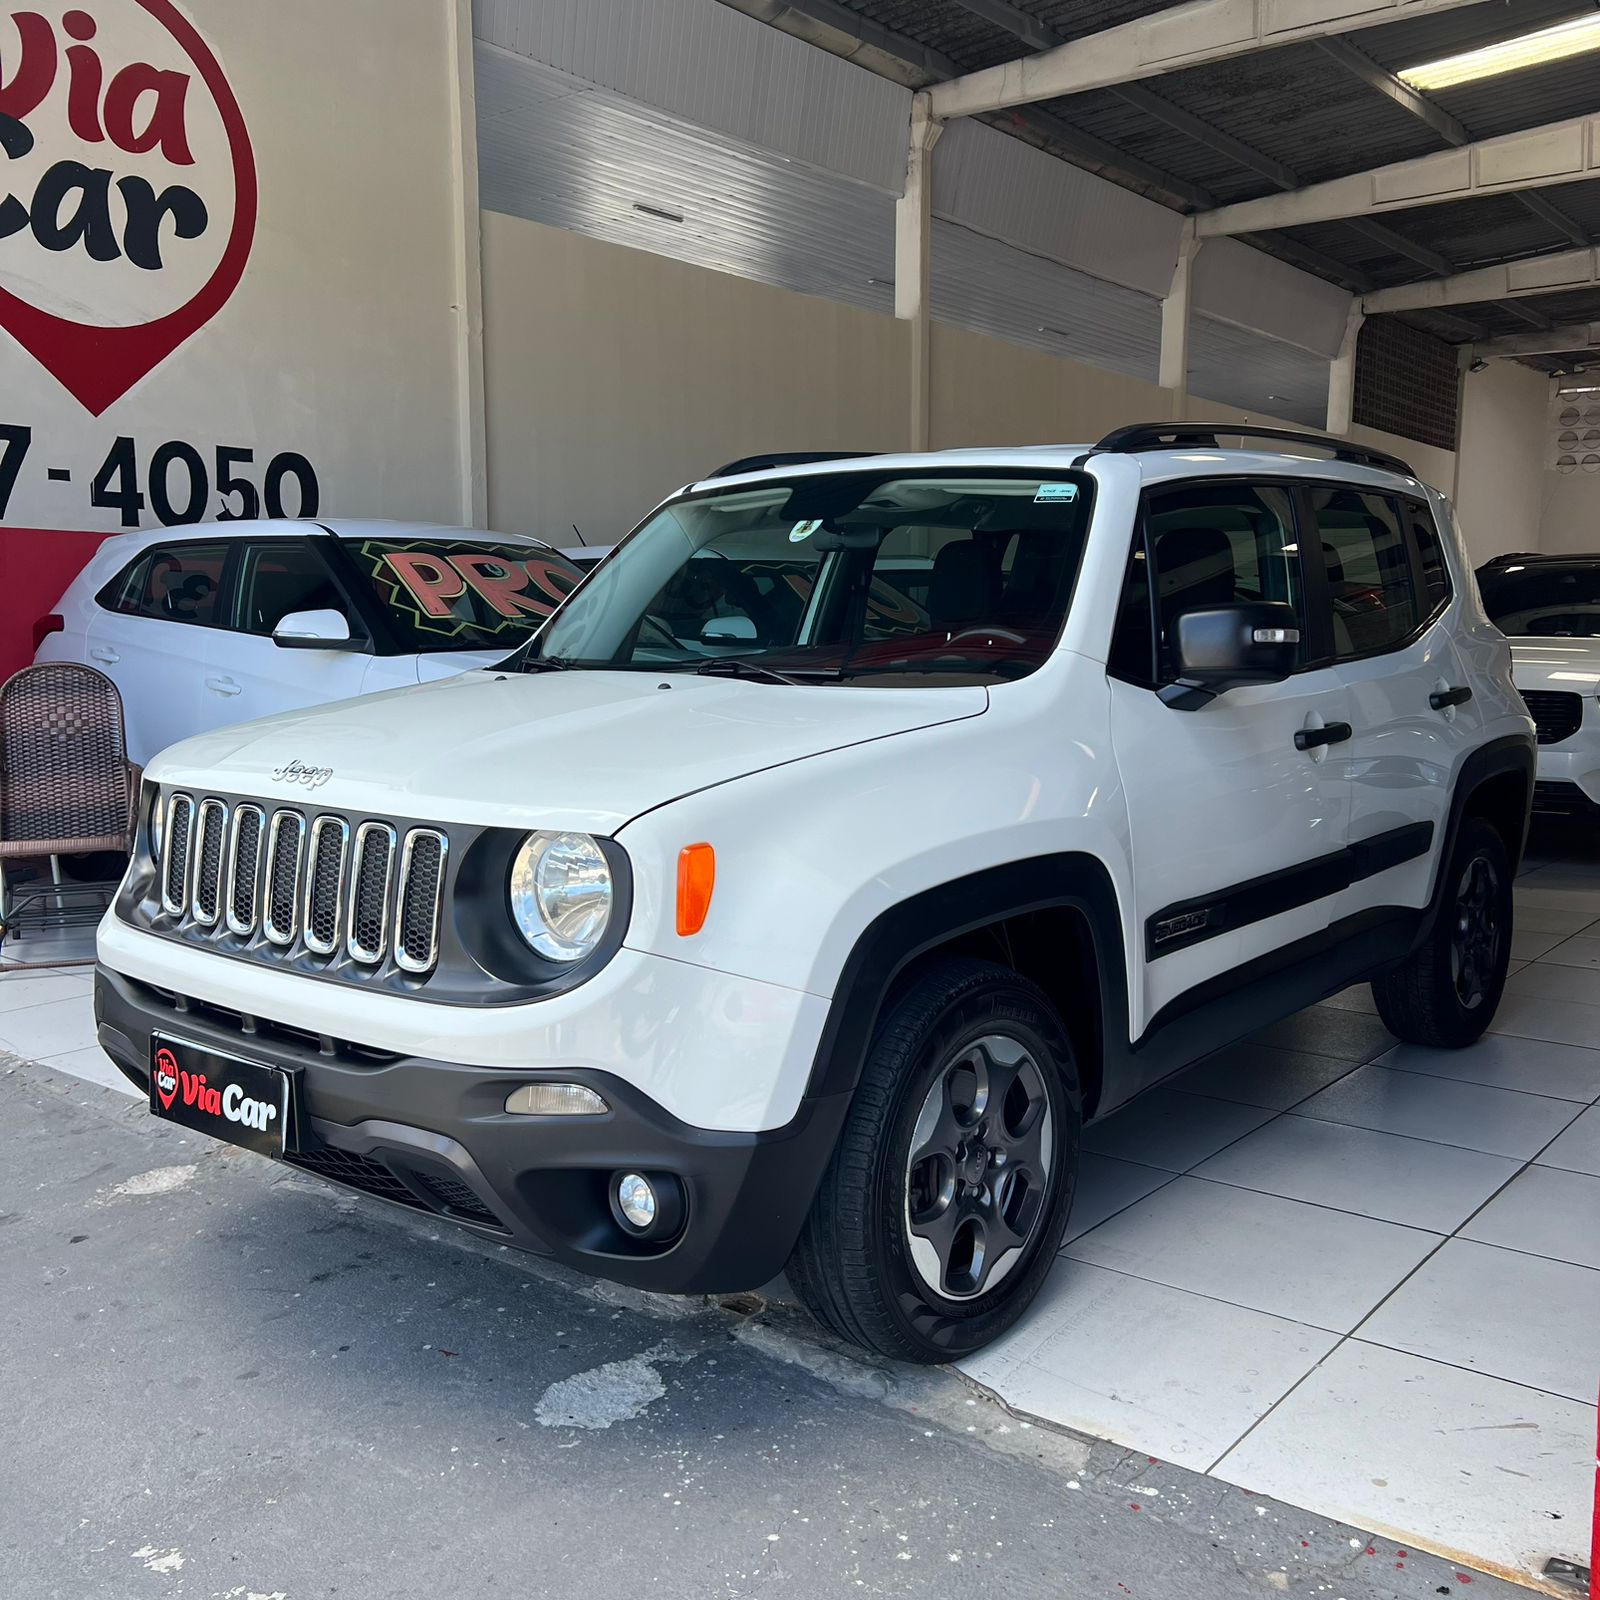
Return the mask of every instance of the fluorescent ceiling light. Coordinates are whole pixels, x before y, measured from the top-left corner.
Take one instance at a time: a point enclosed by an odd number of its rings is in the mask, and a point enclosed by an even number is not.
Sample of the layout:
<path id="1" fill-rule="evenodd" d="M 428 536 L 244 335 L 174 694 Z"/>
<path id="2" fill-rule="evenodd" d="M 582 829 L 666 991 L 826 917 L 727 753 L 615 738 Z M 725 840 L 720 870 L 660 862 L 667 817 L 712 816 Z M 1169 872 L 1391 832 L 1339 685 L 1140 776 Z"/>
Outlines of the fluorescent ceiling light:
<path id="1" fill-rule="evenodd" d="M 1495 75 L 1564 59 L 1600 48 L 1600 13 L 1586 13 L 1570 20 L 1479 48 L 1402 70 L 1396 75 L 1412 88 L 1423 91 L 1438 90 Z"/>

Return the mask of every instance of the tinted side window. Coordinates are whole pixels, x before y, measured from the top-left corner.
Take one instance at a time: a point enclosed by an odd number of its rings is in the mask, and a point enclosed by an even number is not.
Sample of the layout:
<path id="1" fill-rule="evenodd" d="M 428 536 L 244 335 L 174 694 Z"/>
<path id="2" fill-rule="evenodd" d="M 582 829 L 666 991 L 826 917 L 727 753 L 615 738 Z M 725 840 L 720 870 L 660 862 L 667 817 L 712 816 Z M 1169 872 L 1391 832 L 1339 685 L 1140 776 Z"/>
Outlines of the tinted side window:
<path id="1" fill-rule="evenodd" d="M 1107 668 L 1111 675 L 1129 682 L 1147 686 L 1155 683 L 1155 674 L 1147 558 L 1141 542 L 1132 552 L 1119 604 Z"/>
<path id="2" fill-rule="evenodd" d="M 1420 560 L 1425 612 L 1430 615 L 1451 598 L 1452 586 L 1442 541 L 1429 508 L 1418 504 L 1408 504 L 1407 509 Z"/>
<path id="3" fill-rule="evenodd" d="M 1414 586 L 1410 557 L 1396 503 L 1381 495 L 1317 486 L 1310 490 L 1328 582 L 1332 613 L 1334 653 L 1337 659 L 1353 659 L 1392 647 L 1414 633 L 1422 618 Z"/>
<path id="4" fill-rule="evenodd" d="M 270 635 L 284 616 L 298 611 L 332 609 L 348 615 L 346 605 L 317 551 L 304 543 L 286 540 L 269 540 L 242 547 L 230 622 L 235 629 L 259 635 Z"/>
<path id="5" fill-rule="evenodd" d="M 152 548 L 137 559 L 97 597 L 102 605 L 120 614 L 209 626 L 216 621 L 217 598 L 228 547 L 220 542 L 212 544 L 182 544 Z"/>
<path id="6" fill-rule="evenodd" d="M 1148 504 L 1149 541 L 1156 568 L 1159 674 L 1164 680 L 1174 676 L 1175 623 L 1184 612 L 1246 601 L 1273 601 L 1291 604 L 1300 619 L 1303 638 L 1307 630 L 1291 491 L 1284 487 L 1199 482 L 1151 494 Z"/>

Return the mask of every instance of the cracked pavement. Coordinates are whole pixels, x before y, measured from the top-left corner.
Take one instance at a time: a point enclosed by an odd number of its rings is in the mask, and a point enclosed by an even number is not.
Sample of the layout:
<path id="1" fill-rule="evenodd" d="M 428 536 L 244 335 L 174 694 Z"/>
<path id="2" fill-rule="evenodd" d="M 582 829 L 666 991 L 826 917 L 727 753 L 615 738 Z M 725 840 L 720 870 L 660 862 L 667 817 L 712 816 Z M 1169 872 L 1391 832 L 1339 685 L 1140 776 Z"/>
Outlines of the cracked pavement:
<path id="1" fill-rule="evenodd" d="M 139 1103 L 36 1066 L 0 1059 L 0 1308 L 7 1396 L 0 1423 L 0 1599 L 437 1600 L 438 1595 L 604 1597 L 643 1592 L 700 1597 L 989 1594 L 1200 1600 L 1282 1594 L 1344 1600 L 1443 1595 L 1505 1600 L 1527 1592 L 1119 1447 L 1083 1440 L 1014 1416 L 949 1373 L 874 1366 L 826 1342 L 800 1313 L 747 1296 L 732 1305 L 646 1296 L 597 1284 L 149 1118 Z"/>

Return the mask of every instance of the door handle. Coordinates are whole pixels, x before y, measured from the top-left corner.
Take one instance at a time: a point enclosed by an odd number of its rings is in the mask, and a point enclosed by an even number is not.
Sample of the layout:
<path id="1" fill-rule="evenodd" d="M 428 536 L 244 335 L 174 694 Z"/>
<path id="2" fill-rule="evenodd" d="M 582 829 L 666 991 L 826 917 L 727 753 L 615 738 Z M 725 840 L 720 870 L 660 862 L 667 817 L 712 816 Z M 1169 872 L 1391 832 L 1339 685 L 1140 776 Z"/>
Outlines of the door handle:
<path id="1" fill-rule="evenodd" d="M 88 653 L 94 659 L 103 663 L 112 664 L 119 662 L 121 658 L 119 653 L 107 647 L 92 647 Z"/>
<path id="2" fill-rule="evenodd" d="M 1464 704 L 1472 699 L 1474 690 L 1469 686 L 1456 686 L 1447 689 L 1431 692 L 1429 698 L 1430 708 L 1437 711 Z"/>
<path id="3" fill-rule="evenodd" d="M 1297 750 L 1306 751 L 1347 741 L 1352 737 L 1353 731 L 1349 723 L 1333 722 L 1317 728 L 1304 728 L 1294 733 L 1294 745 Z"/>
<path id="4" fill-rule="evenodd" d="M 205 678 L 205 687 L 228 698 L 237 695 L 241 692 L 241 687 L 236 681 L 226 677 L 213 677 Z"/>

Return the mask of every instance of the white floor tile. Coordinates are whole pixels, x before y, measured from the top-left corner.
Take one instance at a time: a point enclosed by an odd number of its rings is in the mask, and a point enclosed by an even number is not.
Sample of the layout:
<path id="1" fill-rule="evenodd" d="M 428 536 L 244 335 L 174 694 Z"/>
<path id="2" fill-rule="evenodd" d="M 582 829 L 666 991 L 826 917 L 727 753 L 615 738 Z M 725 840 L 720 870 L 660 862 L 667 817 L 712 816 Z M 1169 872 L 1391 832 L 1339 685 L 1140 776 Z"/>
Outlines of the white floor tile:
<path id="1" fill-rule="evenodd" d="M 1542 932 L 1526 929 L 1519 922 L 1513 929 L 1511 945 L 1512 959 L 1539 960 L 1571 936 L 1562 932 Z"/>
<path id="2" fill-rule="evenodd" d="M 1570 1170 L 1600 1176 L 1600 1107 L 1594 1107 L 1585 1112 L 1538 1157 L 1539 1165 Z"/>
<path id="3" fill-rule="evenodd" d="M 38 972 L 20 971 L 9 973 L 0 972 L 0 1016 L 54 1001 L 79 997 L 90 992 L 90 980 L 85 976 L 79 976 L 71 969 Z"/>
<path id="4" fill-rule="evenodd" d="M 1336 1057 L 1357 1064 L 1373 1060 L 1396 1042 L 1377 1018 L 1318 1004 L 1252 1035 L 1252 1043 Z"/>
<path id="5" fill-rule="evenodd" d="M 141 1098 L 139 1092 L 113 1064 L 108 1056 L 97 1046 L 47 1058 L 42 1064 L 60 1072 L 106 1087 L 115 1089 L 135 1098 Z"/>
<path id="6" fill-rule="evenodd" d="M 1287 1114 L 1201 1165 L 1196 1175 L 1440 1233 L 1452 1232 L 1516 1173 L 1517 1163 L 1498 1156 Z"/>
<path id="7" fill-rule="evenodd" d="M 1300 1115 L 1529 1161 L 1580 1113 L 1582 1104 L 1375 1066 L 1361 1067 L 1297 1108 Z"/>
<path id="8" fill-rule="evenodd" d="M 1566 1044 L 1592 1049 L 1600 1048 L 1600 1007 L 1551 999 L 1506 995 L 1501 1001 L 1489 1028 L 1492 1033 Z"/>
<path id="9" fill-rule="evenodd" d="M 1531 998 L 1551 999 L 1600 1008 L 1600 968 L 1578 967 L 1537 960 L 1508 977 L 1505 994 L 1509 998 Z M 1596 1033 L 1600 1036 L 1600 1017 L 1596 1018 Z"/>
<path id="10" fill-rule="evenodd" d="M 1440 1243 L 1438 1235 L 1229 1186 L 1182 1177 L 1069 1245 L 1067 1253 L 1074 1258 L 1295 1321 L 1340 1332 L 1349 1331 Z"/>
<path id="11" fill-rule="evenodd" d="M 1600 937 L 1583 935 L 1569 938 L 1556 945 L 1541 958 L 1544 962 L 1566 966 L 1600 969 Z"/>
<path id="12" fill-rule="evenodd" d="M 1378 1065 L 1587 1103 L 1600 1099 L 1600 1051 L 1491 1033 L 1464 1050 L 1446 1050 L 1404 1045 L 1379 1058 Z"/>
<path id="13" fill-rule="evenodd" d="M 1476 1561 L 1536 1574 L 1550 1556 L 1582 1554 L 1587 1545 L 1594 1487 L 1595 1408 L 1494 1378 L 1351 1341 L 1340 1347 L 1215 1469 L 1219 1478 L 1442 1553 L 1470 1552 Z"/>
<path id="14" fill-rule="evenodd" d="M 1514 908 L 1514 927 L 1519 930 L 1546 933 L 1559 933 L 1570 937 L 1583 931 L 1594 919 L 1585 912 L 1554 910 L 1547 907 L 1523 904 L 1518 896 L 1518 903 Z M 1530 878 L 1524 878 L 1518 883 L 1530 883 Z"/>
<path id="15" fill-rule="evenodd" d="M 1247 1043 L 1232 1046 L 1169 1080 L 1170 1086 L 1188 1092 L 1284 1111 L 1353 1070 L 1355 1064 L 1328 1056 Z"/>
<path id="16" fill-rule="evenodd" d="M 1333 1008 L 1376 1015 L 1376 1007 L 1370 984 L 1363 983 L 1343 990 L 1325 999 L 1322 1004 Z"/>
<path id="17" fill-rule="evenodd" d="M 976 1381 L 1000 1385 L 1008 1404 L 1066 1426 L 1118 1441 L 1166 1460 L 1204 1471 L 1336 1343 L 1331 1334 L 1071 1261 L 1061 1261 L 1026 1320 L 996 1345 L 961 1364 Z"/>
<path id="18" fill-rule="evenodd" d="M 1574 916 L 1585 915 L 1591 921 L 1600 919 L 1600 886 L 1580 880 L 1555 881 L 1539 875 L 1518 882 L 1514 892 L 1517 905 L 1568 913 Z"/>
<path id="19" fill-rule="evenodd" d="M 39 1060 L 69 1052 L 92 1047 L 96 1044 L 92 991 L 85 988 L 80 995 L 0 1015 L 0 1042 L 9 1046 L 13 1053 L 26 1059 Z"/>
<path id="20" fill-rule="evenodd" d="M 1428 1260 L 1356 1331 L 1359 1339 L 1481 1372 L 1588 1403 L 1600 1384 L 1596 1355 L 1600 1313 L 1600 1271 L 1455 1238 Z"/>
<path id="21" fill-rule="evenodd" d="M 1082 1145 L 1086 1151 L 1176 1172 L 1184 1172 L 1268 1120 L 1274 1113 L 1262 1108 L 1161 1087 L 1144 1094 L 1128 1106 L 1087 1127 Z"/>
<path id="22" fill-rule="evenodd" d="M 1151 1167 L 1085 1152 L 1081 1155 L 1077 1187 L 1064 1240 L 1070 1242 L 1173 1179 L 1171 1174 Z"/>
<path id="23" fill-rule="evenodd" d="M 1600 1177 L 1533 1165 L 1522 1174 L 1461 1231 L 1464 1237 L 1600 1269 Z"/>

